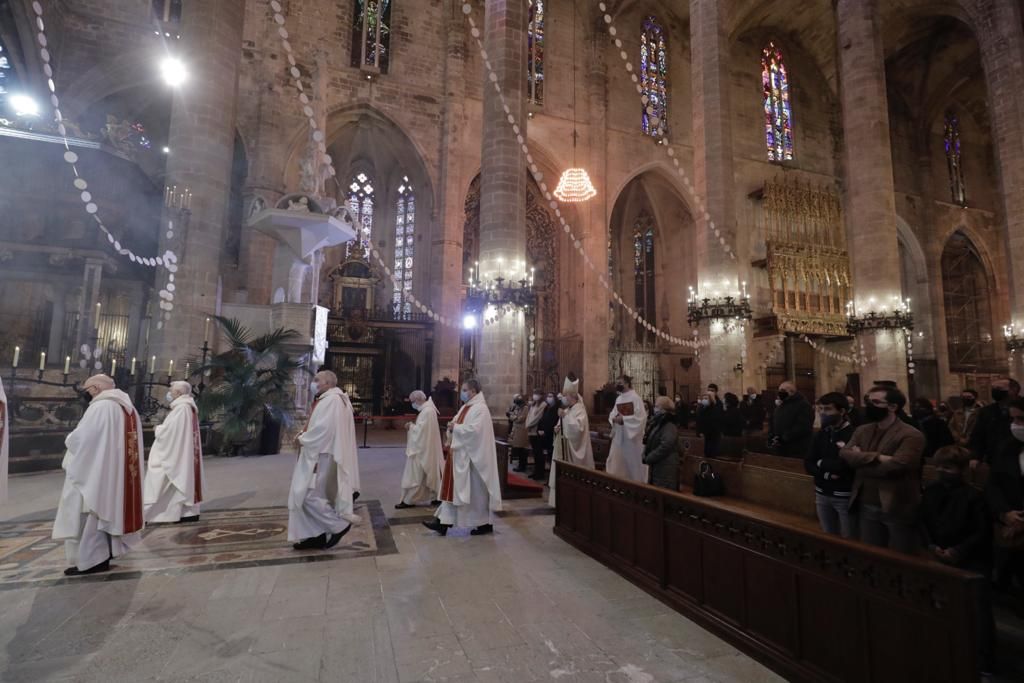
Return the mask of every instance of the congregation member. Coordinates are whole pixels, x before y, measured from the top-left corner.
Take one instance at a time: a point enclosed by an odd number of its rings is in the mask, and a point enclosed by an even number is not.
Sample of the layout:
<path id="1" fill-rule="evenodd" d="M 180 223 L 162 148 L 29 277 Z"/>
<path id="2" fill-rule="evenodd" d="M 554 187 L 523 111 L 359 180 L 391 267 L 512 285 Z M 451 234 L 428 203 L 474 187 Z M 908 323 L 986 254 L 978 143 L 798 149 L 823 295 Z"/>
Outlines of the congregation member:
<path id="1" fill-rule="evenodd" d="M 451 527 L 471 527 L 471 536 L 493 533 L 492 513 L 502 509 L 502 502 L 492 418 L 478 379 L 468 379 L 461 385 L 460 398 L 463 404 L 453 420 L 448 425 L 448 447 L 444 465 L 441 488 L 441 503 L 432 520 L 421 522 L 424 526 L 444 536 Z"/>
<path id="2" fill-rule="evenodd" d="M 770 442 L 778 454 L 785 457 L 797 457 L 803 459 L 810 447 L 813 433 L 814 411 L 811 404 L 798 392 L 794 382 L 786 381 L 779 386 L 772 419 L 772 434 Z"/>
<path id="3" fill-rule="evenodd" d="M 108 571 L 110 560 L 123 555 L 139 542 L 144 524 L 143 495 L 144 470 L 142 428 L 141 420 L 128 395 L 116 387 L 113 379 L 102 373 L 85 380 L 81 394 L 88 405 L 77 426 L 65 439 L 66 452 L 62 465 L 65 472 L 65 480 L 52 533 L 53 540 L 64 540 L 67 560 L 72 566 L 63 572 L 69 576 L 93 574 Z"/>
<path id="4" fill-rule="evenodd" d="M 978 583 L 978 655 L 979 667 L 982 672 L 991 672 L 992 666 L 995 627 L 991 602 L 991 591 L 988 579 L 991 574 L 991 523 L 984 495 L 966 482 L 964 475 L 970 466 L 971 452 L 961 446 L 949 445 L 936 450 L 932 461 L 939 479 L 926 487 L 922 494 L 919 517 L 919 523 L 922 540 L 930 555 L 941 563 L 982 574 L 987 580 Z"/>
<path id="5" fill-rule="evenodd" d="M 409 397 L 410 405 L 417 413 L 416 421 L 406 422 L 407 435 L 406 458 L 401 484 L 403 491 L 402 501 L 395 505 L 396 510 L 410 508 L 420 503 L 437 501 L 440 488 L 440 481 L 442 457 L 442 444 L 437 410 L 432 400 L 421 390 L 414 390 Z"/>
<path id="6" fill-rule="evenodd" d="M 698 403 L 696 418 L 696 431 L 703 439 L 704 443 L 703 456 L 709 458 L 718 457 L 720 450 L 720 444 L 722 433 L 723 407 L 716 399 L 715 394 L 710 391 L 702 395 Z"/>
<path id="7" fill-rule="evenodd" d="M 554 508 L 556 501 L 556 462 L 566 462 L 590 469 L 595 469 L 589 425 L 589 418 L 584 404 L 579 394 L 579 380 L 574 374 L 570 373 L 563 384 L 562 405 L 559 424 L 556 428 L 558 435 L 549 481 L 549 504 Z"/>
<path id="8" fill-rule="evenodd" d="M 765 414 L 765 410 L 762 398 L 753 387 L 748 387 L 740 407 L 740 411 L 743 419 L 743 432 L 748 435 L 759 434 L 764 430 Z"/>
<path id="9" fill-rule="evenodd" d="M 535 464 L 543 461 L 543 445 L 541 437 L 538 431 L 538 426 L 546 407 L 544 396 L 540 389 L 534 389 L 532 396 L 532 400 L 529 407 L 525 424 L 531 453 Z M 525 471 L 526 467 L 526 462 L 521 462 L 521 471 Z"/>
<path id="10" fill-rule="evenodd" d="M 676 425 L 681 429 L 687 429 L 689 425 L 691 414 L 690 406 L 682 400 L 681 396 L 677 393 L 674 398 L 674 405 L 676 406 L 675 415 Z"/>
<path id="11" fill-rule="evenodd" d="M 1002 378 L 992 382 L 991 393 L 992 403 L 979 409 L 976 424 L 967 443 L 973 454 L 973 466 L 979 462 L 990 462 L 997 448 L 1010 437 L 1010 425 L 1009 404 L 1020 396 L 1020 384 L 1012 378 Z"/>
<path id="12" fill-rule="evenodd" d="M 192 387 L 187 381 L 174 381 L 165 395 L 171 409 L 162 424 L 155 427 L 153 444 L 150 450 L 144 488 L 144 514 L 146 522 L 163 523 L 193 522 L 199 519 L 201 502 L 203 498 L 204 472 L 200 427 L 197 407 L 192 395 Z"/>
<path id="13" fill-rule="evenodd" d="M 8 484 L 9 440 L 9 413 L 8 404 L 4 388 L 2 379 L 0 379 L 0 504 L 5 503 L 7 498 Z"/>
<path id="14" fill-rule="evenodd" d="M 348 397 L 337 386 L 337 376 L 333 372 L 324 370 L 317 373 L 310 386 L 315 396 L 310 416 L 304 430 L 296 437 L 300 450 L 292 475 L 288 504 L 289 511 L 288 540 L 294 542 L 293 548 L 299 550 L 332 548 L 350 531 L 352 522 L 359 520 L 353 513 L 353 467 L 357 467 L 357 459 L 353 413 Z M 335 488 L 334 505 L 329 500 L 331 487 Z"/>
<path id="15" fill-rule="evenodd" d="M 960 392 L 960 408 L 954 411 L 949 423 L 949 427 L 957 445 L 965 446 L 969 444 L 971 435 L 977 422 L 978 413 L 980 409 L 978 405 L 978 391 L 968 388 Z"/>
<path id="16" fill-rule="evenodd" d="M 855 471 L 850 507 L 856 506 L 859 522 L 859 538 L 866 543 L 912 554 L 917 546 L 916 517 L 920 496 L 921 456 L 925 446 L 924 436 L 919 431 L 899 419 L 897 412 L 906 399 L 898 388 L 876 387 L 870 390 L 865 408 L 866 423 L 855 430 L 849 442 L 840 451 L 840 455 Z"/>
<path id="17" fill-rule="evenodd" d="M 849 418 L 849 405 L 847 397 L 835 391 L 822 396 L 817 403 L 821 429 L 814 435 L 811 447 L 804 462 L 806 471 L 814 477 L 816 513 L 823 531 L 830 534 L 837 534 L 845 538 L 856 538 L 856 514 L 849 508 L 854 478 L 854 470 L 840 455 L 840 451 L 852 438 L 855 428 Z"/>
<path id="18" fill-rule="evenodd" d="M 724 400 L 722 420 L 722 435 L 729 437 L 739 437 L 743 435 L 744 427 L 744 422 L 743 417 L 740 411 L 740 404 L 739 397 L 728 391 L 724 396 Z"/>
<path id="19" fill-rule="evenodd" d="M 643 453 L 643 438 L 647 417 L 647 412 L 639 395 L 633 389 L 631 376 L 623 375 L 618 380 L 616 384 L 617 399 L 608 419 L 611 426 L 611 440 L 606 467 L 606 471 L 610 474 L 641 483 L 645 481 L 642 461 Z"/>
<path id="20" fill-rule="evenodd" d="M 848 418 L 853 426 L 856 427 L 860 426 L 864 421 L 862 411 L 857 405 L 857 401 L 853 395 L 849 394 L 846 396 L 849 408 Z"/>
<path id="21" fill-rule="evenodd" d="M 655 402 L 651 417 L 646 426 L 644 442 L 643 464 L 648 467 L 648 484 L 675 491 L 679 491 L 679 455 L 678 432 L 673 418 L 674 402 L 666 396 L 658 396 Z"/>
<path id="22" fill-rule="evenodd" d="M 1013 584 L 1016 580 L 1017 613 L 1024 616 L 1024 399 L 1018 398 L 1009 403 L 1008 412 L 1012 421 L 1010 426 L 1011 436 L 1004 440 L 992 458 L 986 488 L 986 495 L 990 511 L 995 523 L 996 571 L 996 586 L 1004 591 L 1014 590 Z"/>
<path id="23" fill-rule="evenodd" d="M 513 405 L 508 414 L 510 425 L 509 441 L 511 459 L 515 462 L 514 471 L 521 472 L 526 471 L 530 450 L 530 443 L 526 425 L 531 406 L 526 401 L 521 395 L 517 394 L 513 400 Z"/>
<path id="24" fill-rule="evenodd" d="M 956 443 L 947 424 L 938 416 L 930 400 L 926 398 L 917 398 L 913 404 L 911 413 L 925 439 L 925 448 L 922 455 L 923 459 L 929 459 L 941 448 Z"/>
<path id="25" fill-rule="evenodd" d="M 551 460 L 555 436 L 555 429 L 558 423 L 560 406 L 558 398 L 554 392 L 549 392 L 545 397 L 543 412 L 537 426 L 541 447 L 541 457 L 535 461 L 531 478 L 537 481 L 545 481 L 547 469 L 547 462 Z"/>

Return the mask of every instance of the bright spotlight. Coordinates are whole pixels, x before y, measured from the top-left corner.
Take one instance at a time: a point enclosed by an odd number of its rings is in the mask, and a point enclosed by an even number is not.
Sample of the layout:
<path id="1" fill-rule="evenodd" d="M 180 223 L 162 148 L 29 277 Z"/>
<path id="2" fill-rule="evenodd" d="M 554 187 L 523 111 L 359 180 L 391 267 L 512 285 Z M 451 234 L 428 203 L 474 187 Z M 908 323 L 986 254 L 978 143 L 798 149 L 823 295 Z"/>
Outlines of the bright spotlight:
<path id="1" fill-rule="evenodd" d="M 27 95 L 21 94 L 12 94 L 9 99 L 10 104 L 15 114 L 20 117 L 35 117 L 39 115 L 39 105 L 35 100 Z"/>
<path id="2" fill-rule="evenodd" d="M 476 328 L 477 324 L 477 319 L 475 315 L 471 314 L 466 314 L 463 319 L 463 328 L 466 330 L 471 330 Z"/>
<path id="3" fill-rule="evenodd" d="M 165 145 L 162 149 L 163 154 L 165 154 L 165 155 L 170 153 L 170 148 L 166 146 Z"/>
<path id="4" fill-rule="evenodd" d="M 184 83 L 188 78 L 188 73 L 184 64 L 180 59 L 173 57 L 167 57 L 160 63 L 160 69 L 162 77 L 167 84 L 172 87 L 178 87 Z"/>

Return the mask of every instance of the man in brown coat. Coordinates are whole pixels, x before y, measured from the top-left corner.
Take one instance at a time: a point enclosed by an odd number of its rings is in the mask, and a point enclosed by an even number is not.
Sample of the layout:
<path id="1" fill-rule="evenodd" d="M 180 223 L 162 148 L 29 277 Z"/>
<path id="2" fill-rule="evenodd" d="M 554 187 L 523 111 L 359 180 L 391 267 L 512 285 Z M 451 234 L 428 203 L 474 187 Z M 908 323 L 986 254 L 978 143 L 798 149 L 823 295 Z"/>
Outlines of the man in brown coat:
<path id="1" fill-rule="evenodd" d="M 968 388 L 961 391 L 961 407 L 955 411 L 949 425 L 949 429 L 958 445 L 967 446 L 976 423 L 980 408 L 977 404 L 978 393 L 973 389 Z"/>
<path id="2" fill-rule="evenodd" d="M 925 446 L 925 438 L 920 432 L 898 418 L 897 411 L 906 402 L 901 391 L 890 387 L 876 387 L 869 392 L 865 411 L 866 423 L 856 429 L 850 441 L 840 452 L 840 456 L 856 470 L 850 506 L 858 505 L 860 525 L 860 540 L 870 544 L 912 554 L 917 546 L 915 518 L 920 498 L 921 457 Z"/>

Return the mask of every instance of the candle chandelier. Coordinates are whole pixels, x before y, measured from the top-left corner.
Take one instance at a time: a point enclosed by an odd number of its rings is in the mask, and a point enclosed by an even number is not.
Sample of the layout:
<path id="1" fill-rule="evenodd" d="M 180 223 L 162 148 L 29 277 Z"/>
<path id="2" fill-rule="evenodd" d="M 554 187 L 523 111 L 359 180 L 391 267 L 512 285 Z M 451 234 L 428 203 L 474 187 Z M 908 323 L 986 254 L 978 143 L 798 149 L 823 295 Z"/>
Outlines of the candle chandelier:
<path id="1" fill-rule="evenodd" d="M 482 277 L 478 263 L 471 269 L 465 304 L 467 313 L 479 314 L 490 308 L 511 310 L 518 309 L 528 310 L 536 304 L 537 298 L 534 282 L 535 269 L 531 267 L 528 273 L 524 266 L 520 272 L 514 267 L 510 273 L 502 271 L 503 261 L 499 259 L 497 276 Z"/>
<path id="2" fill-rule="evenodd" d="M 902 329 L 908 331 L 913 329 L 914 325 L 913 315 L 910 308 L 910 299 L 903 300 L 899 297 L 893 297 L 893 302 L 890 308 L 875 309 L 875 299 L 868 300 L 869 311 L 865 313 L 859 313 L 853 301 L 847 303 L 847 329 L 849 333 L 855 335 L 863 331 L 892 330 Z"/>
<path id="3" fill-rule="evenodd" d="M 576 166 L 576 150 L 578 135 L 576 128 L 576 84 L 575 23 L 575 17 L 576 11 L 574 2 L 573 11 L 572 29 L 573 41 L 573 84 L 572 88 L 573 98 L 573 159 L 572 166 L 563 172 L 554 193 L 555 197 L 561 202 L 572 203 L 579 203 L 587 201 L 596 196 L 596 191 L 585 169 Z"/>
<path id="4" fill-rule="evenodd" d="M 740 289 L 735 295 L 727 293 L 723 294 L 716 291 L 709 295 L 700 296 L 692 287 L 689 288 L 688 305 L 688 323 L 692 326 L 697 325 L 704 321 L 726 320 L 752 320 L 752 312 L 746 282 L 742 282 Z"/>

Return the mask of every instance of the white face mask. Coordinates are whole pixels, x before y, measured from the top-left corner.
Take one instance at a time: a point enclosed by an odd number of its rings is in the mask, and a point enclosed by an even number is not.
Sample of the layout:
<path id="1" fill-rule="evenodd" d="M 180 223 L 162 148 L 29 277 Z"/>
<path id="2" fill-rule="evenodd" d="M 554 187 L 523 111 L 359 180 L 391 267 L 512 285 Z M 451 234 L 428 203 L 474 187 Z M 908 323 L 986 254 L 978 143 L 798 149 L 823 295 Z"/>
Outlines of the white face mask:
<path id="1" fill-rule="evenodd" d="M 701 399 L 700 404 L 704 407 L 708 407 L 710 404 L 710 400 L 705 398 L 706 399 Z"/>
<path id="2" fill-rule="evenodd" d="M 174 397 L 170 391 L 168 391 L 165 396 L 165 401 L 166 399 L 167 403 L 171 403 L 174 399 Z"/>
<path id="3" fill-rule="evenodd" d="M 1011 433 L 1013 437 L 1020 441 L 1024 442 L 1024 425 L 1020 425 L 1013 423 L 1010 427 Z"/>
<path id="4" fill-rule="evenodd" d="M 780 399 L 776 398 L 774 403 L 775 403 L 776 406 L 781 406 L 783 402 L 782 399 Z"/>
<path id="5" fill-rule="evenodd" d="M 417 403 L 413 403 L 412 406 L 414 410 L 418 412 L 422 410 L 423 404 Z"/>
<path id="6" fill-rule="evenodd" d="M 310 383 L 310 390 L 315 394 L 319 393 L 319 386 L 318 384 L 315 380 Z"/>
<path id="7" fill-rule="evenodd" d="M 556 401 L 554 397 L 547 397 L 546 401 L 549 406 L 554 406 Z"/>
<path id="8" fill-rule="evenodd" d="M 567 397 L 563 397 L 562 396 L 561 401 L 562 406 L 567 407 L 569 407 L 569 400 Z"/>

